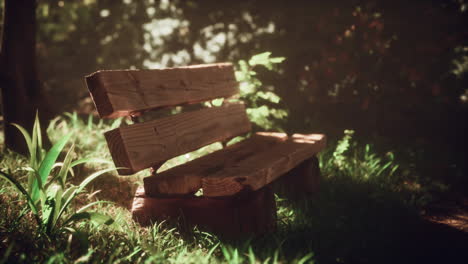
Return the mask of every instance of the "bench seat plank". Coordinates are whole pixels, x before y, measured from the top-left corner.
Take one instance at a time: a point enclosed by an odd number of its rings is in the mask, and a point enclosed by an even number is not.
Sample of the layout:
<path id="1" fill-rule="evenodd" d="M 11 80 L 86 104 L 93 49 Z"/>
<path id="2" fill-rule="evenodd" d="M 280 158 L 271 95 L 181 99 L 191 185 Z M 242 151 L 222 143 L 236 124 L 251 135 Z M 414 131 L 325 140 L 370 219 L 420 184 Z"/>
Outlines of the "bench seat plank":
<path id="1" fill-rule="evenodd" d="M 213 197 L 234 195 L 245 190 L 257 190 L 273 181 L 299 164 L 317 153 L 324 148 L 326 141 L 325 136 L 321 134 L 311 134 L 307 135 L 295 134 L 289 137 L 282 133 L 268 133 L 264 132 L 256 134 L 250 138 L 221 150 L 153 176 L 144 179 L 145 192 L 151 196 L 192 194 L 202 187 L 204 196 Z"/>

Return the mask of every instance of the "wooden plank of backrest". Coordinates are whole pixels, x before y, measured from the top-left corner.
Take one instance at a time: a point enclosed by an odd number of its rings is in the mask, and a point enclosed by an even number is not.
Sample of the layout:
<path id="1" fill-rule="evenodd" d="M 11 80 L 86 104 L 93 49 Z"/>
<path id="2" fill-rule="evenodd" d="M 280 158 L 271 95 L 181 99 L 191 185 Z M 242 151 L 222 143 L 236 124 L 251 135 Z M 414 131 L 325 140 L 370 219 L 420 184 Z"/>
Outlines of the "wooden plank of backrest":
<path id="1" fill-rule="evenodd" d="M 147 110 L 157 108 L 205 101 L 217 98 L 233 96 L 239 92 L 237 83 L 235 79 L 233 67 L 231 63 L 220 63 L 218 64 L 209 64 L 165 69 L 143 70 L 123 70 L 99 71 L 86 77 L 86 83 L 91 94 L 100 117 L 114 118 L 122 116 L 127 116 Z"/>
<path id="2" fill-rule="evenodd" d="M 129 175 L 137 172 L 143 169 L 158 165 L 169 159 L 197 149 L 214 142 L 221 141 L 249 132 L 251 128 L 250 122 L 246 114 L 244 105 L 240 103 L 237 103 L 219 107 L 207 108 L 201 110 L 179 114 L 143 123 L 134 124 L 130 126 L 118 128 L 104 133 L 116 167 L 124 167 L 129 169 L 118 170 L 120 175 Z"/>

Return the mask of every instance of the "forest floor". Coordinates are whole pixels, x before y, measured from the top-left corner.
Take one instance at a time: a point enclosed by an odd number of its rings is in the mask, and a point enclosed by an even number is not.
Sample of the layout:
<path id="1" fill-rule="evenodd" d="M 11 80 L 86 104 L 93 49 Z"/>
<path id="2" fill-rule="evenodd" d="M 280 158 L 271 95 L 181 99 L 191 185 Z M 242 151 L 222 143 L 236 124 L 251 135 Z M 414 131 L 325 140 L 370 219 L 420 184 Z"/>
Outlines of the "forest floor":
<path id="1" fill-rule="evenodd" d="M 468 197 L 463 197 L 454 202 L 453 200 L 449 201 L 441 201 L 432 204 L 428 204 L 421 213 L 420 218 L 416 225 L 410 224 L 403 228 L 411 235 L 407 236 L 408 240 L 402 245 L 408 249 L 399 248 L 402 250 L 397 255 L 404 256 L 408 256 L 406 263 L 467 263 L 468 257 Z"/>
<path id="2" fill-rule="evenodd" d="M 424 217 L 428 220 L 432 222 L 445 225 L 468 233 L 468 197 L 464 197 L 458 204 L 448 203 L 449 202 L 443 203 L 435 204 L 429 207 Z"/>
<path id="3" fill-rule="evenodd" d="M 7 217 L 0 218 L 0 257 L 10 245 L 6 241 L 14 241 L 18 246 L 14 247 L 10 255 L 13 262 L 29 263 L 33 262 L 54 263 L 53 258 L 63 257 L 62 263 L 74 263 L 89 253 L 90 262 L 114 262 L 147 263 L 156 255 L 165 263 L 195 263 L 197 257 L 203 256 L 203 263 L 246 263 L 250 248 L 255 251 L 255 263 L 311 263 L 302 261 L 308 256 L 318 263 L 468 263 L 468 196 L 458 195 L 448 189 L 437 199 L 430 199 L 422 206 L 418 201 L 424 193 L 405 191 L 406 181 L 399 181 L 391 171 L 393 163 L 388 167 L 384 158 L 359 145 L 353 145 L 348 152 L 340 154 L 332 143 L 328 152 L 322 155 L 322 182 L 319 192 L 298 204 L 277 198 L 278 230 L 271 234 L 238 242 L 226 241 L 195 231 L 193 236 L 184 236 L 170 226 L 162 228 L 158 226 L 147 228 L 134 225 L 129 210 L 134 192 L 142 179 L 109 175 L 97 179 L 89 186 L 88 195 L 81 196 L 77 203 L 82 205 L 99 200 L 111 201 L 115 203 L 96 208 L 112 217 L 125 228 L 124 232 L 110 231 L 103 227 L 98 231 L 91 225 L 84 225 L 82 230 L 89 235 L 89 247 L 82 252 L 75 248 L 67 249 L 67 239 L 59 238 L 52 243 L 45 241 L 37 241 L 34 235 L 34 223 L 25 220 L 13 229 Z M 50 134 L 55 141 L 71 131 L 80 135 L 75 140 L 77 157 L 97 157 L 111 159 L 101 131 L 108 128 L 101 124 L 84 123 L 73 114 L 52 124 Z M 0 213 L 13 212 L 18 213 L 21 209 L 11 188 L 0 181 L 0 200 L 4 198 L 8 203 L 0 202 Z M 21 177 L 21 169 L 28 161 L 6 152 L 0 152 L 0 170 L 11 171 Z M 90 165 L 77 168 L 71 182 L 76 185 L 98 168 Z M 362 166 L 348 166 L 341 170 L 333 159 L 336 155 L 340 155 L 345 164 Z M 213 255 L 210 259 L 205 256 L 213 249 Z M 244 260 L 234 261 L 234 256 Z M 183 156 L 179 162 L 187 161 Z M 0 143 L 3 137 L 0 130 Z M 337 143 L 344 145 L 343 140 Z M 1 231 L 12 229 L 6 233 Z"/>

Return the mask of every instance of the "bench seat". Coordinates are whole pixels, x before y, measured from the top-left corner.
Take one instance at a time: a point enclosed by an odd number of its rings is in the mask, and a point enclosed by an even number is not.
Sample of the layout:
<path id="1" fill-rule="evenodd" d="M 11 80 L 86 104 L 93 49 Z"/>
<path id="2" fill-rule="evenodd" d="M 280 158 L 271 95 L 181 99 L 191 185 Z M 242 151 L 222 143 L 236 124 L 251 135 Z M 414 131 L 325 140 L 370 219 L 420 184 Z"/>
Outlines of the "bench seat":
<path id="1" fill-rule="evenodd" d="M 144 179 L 144 186 L 147 196 L 172 196 L 193 194 L 201 188 L 205 197 L 218 197 L 234 195 L 247 190 L 255 191 L 270 183 L 320 151 L 325 147 L 326 139 L 323 134 L 295 134 L 289 137 L 283 133 L 277 133 L 259 132 L 247 139 L 210 154 Z"/>

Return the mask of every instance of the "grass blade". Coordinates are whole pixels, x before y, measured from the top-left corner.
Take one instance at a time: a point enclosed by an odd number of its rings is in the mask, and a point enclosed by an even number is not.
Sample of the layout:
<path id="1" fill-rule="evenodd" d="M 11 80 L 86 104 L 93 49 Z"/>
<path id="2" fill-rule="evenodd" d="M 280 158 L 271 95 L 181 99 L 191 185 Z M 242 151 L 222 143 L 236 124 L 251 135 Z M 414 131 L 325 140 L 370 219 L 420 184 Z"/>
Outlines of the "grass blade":
<path id="1" fill-rule="evenodd" d="M 208 263 L 213 253 L 220 245 L 220 243 L 217 243 L 216 245 L 211 248 L 206 256 L 205 255 L 204 262 L 207 263 Z"/>
<path id="2" fill-rule="evenodd" d="M 28 204 L 35 217 L 38 224 L 40 224 L 40 219 L 39 219 L 37 207 L 35 205 L 29 194 L 17 180 L 10 175 L 0 171 L 0 177 L 6 180 L 11 184 L 20 192 L 25 196 L 28 202 Z"/>
<path id="3" fill-rule="evenodd" d="M 31 154 L 30 161 L 30 166 L 31 166 L 36 169 L 38 168 L 38 165 L 41 160 L 39 156 L 38 158 L 37 152 L 38 153 L 37 145 L 38 145 L 37 125 L 37 121 L 35 121 L 33 127 L 32 131 L 32 135 L 31 140 L 32 140 L 31 145 L 30 156 Z"/>
<path id="4" fill-rule="evenodd" d="M 33 132 L 35 132 L 37 139 L 36 151 L 37 151 L 39 155 L 39 159 L 37 160 L 42 160 L 42 152 L 43 146 L 42 137 L 42 133 L 39 118 L 38 112 L 36 110 L 36 115 L 33 130 Z M 34 134 L 33 137 L 34 139 Z"/>
<path id="5" fill-rule="evenodd" d="M 85 212 L 88 209 L 95 205 L 100 204 L 108 203 L 111 204 L 115 204 L 114 202 L 108 201 L 97 201 L 90 203 L 85 206 L 84 206 L 78 210 L 77 209 L 77 213 Z"/>
<path id="6" fill-rule="evenodd" d="M 111 217 L 100 213 L 94 212 L 80 212 L 82 213 L 77 213 L 72 215 L 67 221 L 65 221 L 64 225 L 66 225 L 72 222 L 75 222 L 83 220 L 88 220 L 96 224 L 100 225 L 101 224 L 110 225 L 115 222 L 114 221 Z"/>
<path id="7" fill-rule="evenodd" d="M 313 261 L 314 253 L 310 253 L 306 255 L 300 259 L 297 263 L 298 264 L 303 264 L 308 262 L 311 261 L 311 263 L 315 263 Z"/>
<path id="8" fill-rule="evenodd" d="M 69 150 L 66 155 L 64 159 L 63 164 L 57 176 L 58 180 L 61 185 L 63 189 L 65 186 L 66 181 L 68 172 L 71 167 L 72 157 L 73 159 L 72 154 L 74 150 L 75 146 L 75 144 L 72 144 L 71 148 Z"/>
<path id="9" fill-rule="evenodd" d="M 54 163 L 55 163 L 60 153 L 70 138 L 72 134 L 68 134 L 65 136 L 56 143 L 46 155 L 43 161 L 42 161 L 38 171 L 41 181 L 44 182 L 46 181 L 49 175 Z M 37 185 L 37 180 L 33 186 L 32 200 L 36 200 L 38 195 L 38 189 L 43 187 Z"/>
<path id="10" fill-rule="evenodd" d="M 63 211 L 67 208 L 63 208 L 63 207 L 65 204 L 65 203 L 70 197 L 78 187 L 76 186 L 72 186 L 66 190 L 65 191 L 62 196 L 61 199 L 61 204 L 60 202 L 61 207 L 59 208 L 59 212 Z"/>
<path id="11" fill-rule="evenodd" d="M 103 174 L 117 169 L 113 168 L 110 168 L 108 169 L 101 170 L 92 174 L 85 179 L 71 194 L 63 204 L 58 216 L 58 220 L 59 219 L 73 199 L 92 181 L 99 176 Z"/>
<path id="12" fill-rule="evenodd" d="M 92 162 L 107 164 L 113 164 L 113 162 L 104 159 L 96 158 L 84 158 L 77 160 L 71 163 L 70 167 L 72 168 L 80 164 Z"/>
<path id="13" fill-rule="evenodd" d="M 54 229 L 59 219 L 57 218 L 59 213 L 59 209 L 61 209 L 62 204 L 63 200 L 62 198 L 64 193 L 62 188 L 58 188 L 58 189 L 55 196 L 55 208 L 52 219 L 51 228 L 52 229 Z"/>
<path id="14" fill-rule="evenodd" d="M 45 225 L 46 229 L 46 234 L 50 234 L 53 226 L 54 220 L 54 215 L 57 215 L 56 210 L 57 206 L 56 201 L 57 192 L 62 188 L 58 188 L 54 186 L 51 186 L 48 190 L 46 195 L 44 207 L 42 209 L 42 221 Z"/>
<path id="15" fill-rule="evenodd" d="M 25 129 L 21 126 L 17 124 L 13 123 L 11 124 L 16 127 L 22 134 L 27 144 L 30 155 L 31 156 L 33 155 L 32 144 L 31 136 L 30 135 L 27 131 L 26 129 Z"/>

